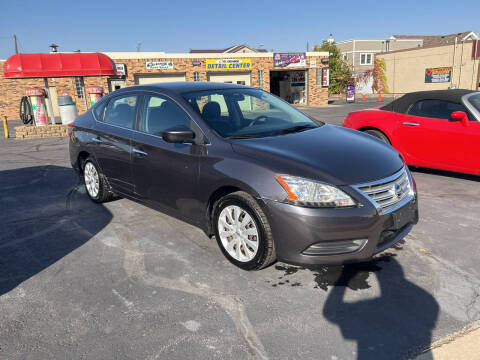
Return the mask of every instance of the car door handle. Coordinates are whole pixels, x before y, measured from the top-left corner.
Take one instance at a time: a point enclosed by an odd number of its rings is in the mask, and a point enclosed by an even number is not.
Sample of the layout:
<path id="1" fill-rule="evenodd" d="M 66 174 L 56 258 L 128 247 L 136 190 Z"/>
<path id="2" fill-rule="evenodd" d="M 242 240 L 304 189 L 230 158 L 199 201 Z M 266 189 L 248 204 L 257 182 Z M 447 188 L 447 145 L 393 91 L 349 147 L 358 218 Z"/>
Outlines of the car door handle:
<path id="1" fill-rule="evenodd" d="M 143 157 L 147 156 L 148 154 L 148 153 L 138 149 L 134 148 L 133 149 L 133 153 L 138 156 Z"/>
<path id="2" fill-rule="evenodd" d="M 419 123 L 407 122 L 403 122 L 403 125 L 412 126 L 417 126 L 421 125 Z"/>

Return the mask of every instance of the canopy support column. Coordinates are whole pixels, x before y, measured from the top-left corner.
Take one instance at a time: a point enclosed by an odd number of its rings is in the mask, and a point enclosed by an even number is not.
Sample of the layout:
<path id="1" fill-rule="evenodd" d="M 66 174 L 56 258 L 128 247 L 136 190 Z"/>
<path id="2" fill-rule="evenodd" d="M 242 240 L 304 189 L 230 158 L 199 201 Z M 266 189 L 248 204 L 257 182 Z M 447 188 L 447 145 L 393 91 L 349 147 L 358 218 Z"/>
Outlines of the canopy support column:
<path id="1" fill-rule="evenodd" d="M 53 112 L 53 108 L 51 99 L 51 95 L 48 83 L 48 78 L 44 78 L 45 90 L 46 88 L 47 96 L 47 102 L 48 112 L 50 116 L 51 122 L 51 124 L 55 124 L 55 117 Z"/>
<path id="2" fill-rule="evenodd" d="M 84 79 L 85 78 L 81 77 L 81 86 L 83 94 L 83 100 L 85 108 L 85 113 L 88 110 L 86 94 L 85 90 Z"/>

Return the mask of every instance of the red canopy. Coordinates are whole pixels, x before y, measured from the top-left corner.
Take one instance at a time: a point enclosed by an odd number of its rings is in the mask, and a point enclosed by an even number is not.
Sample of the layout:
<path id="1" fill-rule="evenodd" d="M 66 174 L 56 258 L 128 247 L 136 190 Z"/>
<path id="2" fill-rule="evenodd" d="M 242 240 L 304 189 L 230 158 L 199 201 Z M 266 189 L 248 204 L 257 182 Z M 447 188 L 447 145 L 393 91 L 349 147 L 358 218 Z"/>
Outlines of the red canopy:
<path id="1" fill-rule="evenodd" d="M 4 74 L 5 78 L 67 77 L 76 76 L 116 75 L 116 68 L 114 62 L 107 55 L 100 53 L 50 53 L 48 54 L 17 54 L 8 58 L 4 65 Z"/>

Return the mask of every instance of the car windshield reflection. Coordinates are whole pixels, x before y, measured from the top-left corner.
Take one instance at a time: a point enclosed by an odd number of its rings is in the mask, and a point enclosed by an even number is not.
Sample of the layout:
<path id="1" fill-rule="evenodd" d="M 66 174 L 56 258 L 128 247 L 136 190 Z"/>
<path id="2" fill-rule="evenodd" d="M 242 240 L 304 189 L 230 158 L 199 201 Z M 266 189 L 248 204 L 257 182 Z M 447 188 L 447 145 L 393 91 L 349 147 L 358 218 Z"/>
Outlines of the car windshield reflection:
<path id="1" fill-rule="evenodd" d="M 258 89 L 242 89 L 217 90 L 186 93 L 182 95 L 210 127 L 223 137 L 232 139 L 237 138 L 250 138 L 280 135 L 312 129 L 319 126 L 306 115 L 274 96 Z"/>

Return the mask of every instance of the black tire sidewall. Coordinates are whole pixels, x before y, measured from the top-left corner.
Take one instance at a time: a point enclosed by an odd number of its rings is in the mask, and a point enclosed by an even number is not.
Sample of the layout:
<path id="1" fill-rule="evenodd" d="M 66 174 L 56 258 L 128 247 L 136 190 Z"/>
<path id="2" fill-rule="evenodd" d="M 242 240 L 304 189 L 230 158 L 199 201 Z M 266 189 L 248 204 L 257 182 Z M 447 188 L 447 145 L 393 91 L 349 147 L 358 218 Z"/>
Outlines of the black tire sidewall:
<path id="1" fill-rule="evenodd" d="M 390 145 L 390 142 L 386 136 L 381 132 L 377 130 L 366 130 L 365 133 L 376 138 L 389 145 Z"/>
<path id="2" fill-rule="evenodd" d="M 242 269 L 249 270 L 257 269 L 264 258 L 267 247 L 265 229 L 256 210 L 251 207 L 245 200 L 240 197 L 233 195 L 229 195 L 220 200 L 215 208 L 214 215 L 214 225 L 213 223 L 217 243 L 225 257 L 233 264 Z M 259 234 L 259 247 L 257 253 L 253 259 L 247 262 L 241 262 L 233 258 L 224 247 L 219 236 L 218 223 L 219 215 L 224 208 L 231 205 L 235 205 L 240 207 L 250 215 L 254 221 Z"/>

